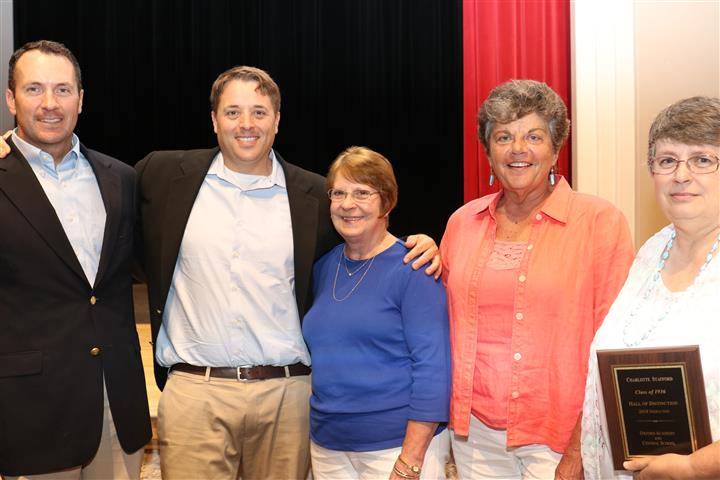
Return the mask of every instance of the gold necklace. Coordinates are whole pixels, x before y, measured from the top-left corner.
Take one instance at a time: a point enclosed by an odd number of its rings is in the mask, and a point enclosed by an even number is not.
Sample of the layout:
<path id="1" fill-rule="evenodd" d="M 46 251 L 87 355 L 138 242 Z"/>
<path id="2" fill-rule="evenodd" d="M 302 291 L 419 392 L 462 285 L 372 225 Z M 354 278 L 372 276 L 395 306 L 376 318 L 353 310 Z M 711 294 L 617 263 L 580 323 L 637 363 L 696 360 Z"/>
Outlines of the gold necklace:
<path id="1" fill-rule="evenodd" d="M 351 277 L 360 271 L 370 260 L 371 259 L 366 259 L 356 270 L 351 272 L 348 266 L 347 260 L 348 262 L 347 256 L 343 253 L 342 257 L 343 257 L 345 269 L 346 270 L 349 277 Z"/>
<path id="2" fill-rule="evenodd" d="M 348 271 L 349 276 L 351 277 L 357 273 L 369 262 L 368 266 L 364 271 L 357 283 L 352 288 L 344 297 L 338 299 L 336 292 L 336 286 L 340 268 L 340 264 L 345 262 L 344 248 L 340 250 L 340 258 L 339 258 L 333 283 L 332 292 L 333 299 L 338 302 L 346 300 L 360 285 L 371 268 L 375 258 L 380 253 L 385 250 L 382 246 L 386 241 L 388 237 L 387 232 L 376 248 L 380 247 L 378 252 L 368 259 L 357 269 L 353 272 Z M 347 264 L 345 264 L 346 270 L 347 268 Z"/>
<path id="3" fill-rule="evenodd" d="M 362 282 L 369 271 L 374 261 L 375 256 L 371 257 L 367 269 L 364 271 L 359 280 L 345 296 L 339 299 L 336 294 L 336 285 L 340 268 L 342 260 L 343 253 L 341 249 L 341 258 L 338 262 L 334 279 L 333 283 L 332 294 L 334 301 L 340 302 L 346 300 L 358 287 Z"/>

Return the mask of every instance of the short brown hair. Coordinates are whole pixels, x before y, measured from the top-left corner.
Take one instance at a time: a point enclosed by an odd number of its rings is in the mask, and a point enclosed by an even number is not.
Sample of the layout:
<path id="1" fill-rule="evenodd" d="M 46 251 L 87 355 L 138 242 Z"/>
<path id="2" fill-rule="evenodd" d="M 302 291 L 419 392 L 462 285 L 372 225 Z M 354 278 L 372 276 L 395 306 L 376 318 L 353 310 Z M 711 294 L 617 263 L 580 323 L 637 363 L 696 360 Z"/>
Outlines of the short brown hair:
<path id="1" fill-rule="evenodd" d="M 281 94 L 278 86 L 268 73 L 261 69 L 255 67 L 243 66 L 236 66 L 220 74 L 214 82 L 211 89 L 210 98 L 211 110 L 216 113 L 219 103 L 219 99 L 228 83 L 234 80 L 239 80 L 247 82 L 258 82 L 257 90 L 264 95 L 269 96 L 276 114 L 280 111 L 281 101 Z"/>
<path id="2" fill-rule="evenodd" d="M 492 90 L 480 109 L 478 115 L 478 136 L 488 154 L 490 149 L 490 136 L 496 124 L 506 124 L 512 122 L 532 113 L 536 113 L 545 120 L 549 129 L 554 152 L 558 152 L 567 138 L 569 130 L 569 120 L 567 116 L 567 109 L 561 97 L 545 83 L 532 80 L 524 79 L 520 80 L 511 80 L 496 87 Z"/>
<path id="3" fill-rule="evenodd" d="M 720 98 L 714 97 L 696 96 L 678 101 L 662 110 L 655 118 L 650 128 L 648 142 L 648 161 L 655 156 L 656 143 L 660 140 L 670 140 L 688 145 L 709 145 L 720 146 Z"/>
<path id="4" fill-rule="evenodd" d="M 78 93 L 82 88 L 81 68 L 78 61 L 72 52 L 64 45 L 58 42 L 47 40 L 37 40 L 39 41 L 28 42 L 14 52 L 9 61 L 8 88 L 14 93 L 16 87 L 14 76 L 16 64 L 22 55 L 33 50 L 38 50 L 44 54 L 61 56 L 66 58 L 70 61 L 74 68 L 76 81 L 78 88 Z"/>
<path id="5" fill-rule="evenodd" d="M 327 188 L 331 189 L 339 173 L 352 182 L 365 184 L 377 190 L 381 201 L 381 217 L 392 211 L 397 204 L 398 192 L 398 186 L 391 163 L 381 154 L 366 147 L 351 146 L 338 155 L 330 167 L 327 177 Z"/>

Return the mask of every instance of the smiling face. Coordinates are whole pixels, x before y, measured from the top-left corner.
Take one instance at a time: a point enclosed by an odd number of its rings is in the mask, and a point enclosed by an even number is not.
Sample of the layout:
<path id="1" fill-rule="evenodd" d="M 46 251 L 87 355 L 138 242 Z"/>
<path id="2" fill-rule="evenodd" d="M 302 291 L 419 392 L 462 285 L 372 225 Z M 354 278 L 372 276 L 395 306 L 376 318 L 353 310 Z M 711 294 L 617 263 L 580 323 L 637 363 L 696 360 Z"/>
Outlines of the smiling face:
<path id="1" fill-rule="evenodd" d="M 510 123 L 495 125 L 490 135 L 489 159 L 494 172 L 504 189 L 524 197 L 530 193 L 548 190 L 548 173 L 557 160 L 557 155 L 554 151 L 548 126 L 542 117 L 534 112 Z"/>
<path id="2" fill-rule="evenodd" d="M 369 185 L 352 182 L 345 178 L 341 173 L 337 173 L 332 189 L 345 191 L 348 195 L 341 201 L 333 200 L 330 207 L 331 219 L 336 230 L 347 242 L 356 244 L 371 243 L 384 234 L 387 226 L 387 214 L 381 215 L 381 201 L 379 195 L 371 195 L 365 202 L 353 199 L 352 192 L 360 190 L 371 192 L 378 191 Z"/>
<path id="3" fill-rule="evenodd" d="M 68 59 L 60 55 L 46 54 L 38 50 L 31 50 L 21 56 L 15 66 L 15 91 L 6 90 L 6 100 L 9 111 L 16 117 L 18 136 L 25 141 L 51 154 L 58 161 L 72 148 L 72 134 L 77 122 L 78 116 L 82 109 L 83 90 L 79 90 L 73 65 Z"/>
<path id="4" fill-rule="evenodd" d="M 268 175 L 271 170 L 269 156 L 279 124 L 280 114 L 274 111 L 270 97 L 261 93 L 258 89 L 258 83 L 253 81 L 232 80 L 226 85 L 219 99 L 217 109 L 211 113 L 213 125 L 223 157 L 226 166 L 234 171 L 247 174 Z"/>
<path id="5" fill-rule="evenodd" d="M 712 173 L 700 174 L 693 173 L 688 170 L 686 162 L 678 164 L 678 168 L 673 174 L 653 174 L 656 199 L 661 209 L 668 219 L 674 223 L 683 222 L 697 222 L 701 224 L 716 225 L 720 216 L 720 172 L 716 171 Z M 670 156 L 680 160 L 686 160 L 690 157 L 699 154 L 711 154 L 720 157 L 720 147 L 712 145 L 688 145 L 667 140 L 658 140 L 655 145 L 655 157 Z"/>

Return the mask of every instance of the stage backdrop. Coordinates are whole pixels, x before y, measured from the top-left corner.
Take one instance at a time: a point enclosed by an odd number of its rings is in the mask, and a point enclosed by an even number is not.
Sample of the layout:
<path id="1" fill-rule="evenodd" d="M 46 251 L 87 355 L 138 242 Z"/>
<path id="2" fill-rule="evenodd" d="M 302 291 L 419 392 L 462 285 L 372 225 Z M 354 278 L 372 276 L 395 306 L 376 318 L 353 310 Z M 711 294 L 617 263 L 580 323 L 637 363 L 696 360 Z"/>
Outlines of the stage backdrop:
<path id="1" fill-rule="evenodd" d="M 270 72 L 281 88 L 283 98 L 282 115 L 275 148 L 289 161 L 322 174 L 337 154 L 348 145 L 365 145 L 384 153 L 395 166 L 400 186 L 399 206 L 391 218 L 392 233 L 427 232 L 439 240 L 449 214 L 462 203 L 462 23 L 461 0 L 109 0 L 22 0 L 14 3 L 15 47 L 28 41 L 45 38 L 64 42 L 78 57 L 83 69 L 85 104 L 77 131 L 84 143 L 133 164 L 152 150 L 204 148 L 217 145 L 211 126 L 208 97 L 213 79 L 227 68 L 242 64 L 258 66 Z"/>
<path id="2" fill-rule="evenodd" d="M 528 78 L 545 82 L 563 97 L 570 115 L 570 6 L 568 0 L 500 0 L 496 1 L 478 0 L 463 0 L 464 88 L 464 197 L 467 201 L 497 190 L 498 184 L 493 188 L 488 187 L 489 167 L 484 150 L 477 137 L 477 111 L 494 86 L 511 79 Z M 561 150 L 558 161 L 559 172 L 570 180 L 570 139 Z"/>

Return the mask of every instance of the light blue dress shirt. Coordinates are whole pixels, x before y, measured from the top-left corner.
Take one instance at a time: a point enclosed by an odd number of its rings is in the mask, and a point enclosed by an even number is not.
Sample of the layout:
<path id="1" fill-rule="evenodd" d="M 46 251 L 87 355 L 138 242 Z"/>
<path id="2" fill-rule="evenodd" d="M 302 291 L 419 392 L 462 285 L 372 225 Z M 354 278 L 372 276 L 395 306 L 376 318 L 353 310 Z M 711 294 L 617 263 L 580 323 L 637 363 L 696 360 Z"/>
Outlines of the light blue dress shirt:
<path id="1" fill-rule="evenodd" d="M 167 367 L 177 363 L 185 363 L 201 366 L 236 366 L 310 364 L 309 354 L 302 335 L 294 291 L 294 262 L 292 228 L 285 178 L 282 168 L 271 151 L 272 173 L 268 176 L 244 175 L 226 168 L 221 152 L 215 157 L 203 182 L 189 217 L 180 248 L 156 345 L 156 361 Z"/>
<path id="2" fill-rule="evenodd" d="M 90 285 L 94 286 L 102 248 L 106 218 L 106 211 L 94 172 L 89 162 L 80 151 L 80 142 L 76 135 L 72 135 L 72 148 L 57 166 L 50 154 L 24 141 L 14 132 L 11 139 L 28 162 L 56 213 Z"/>

